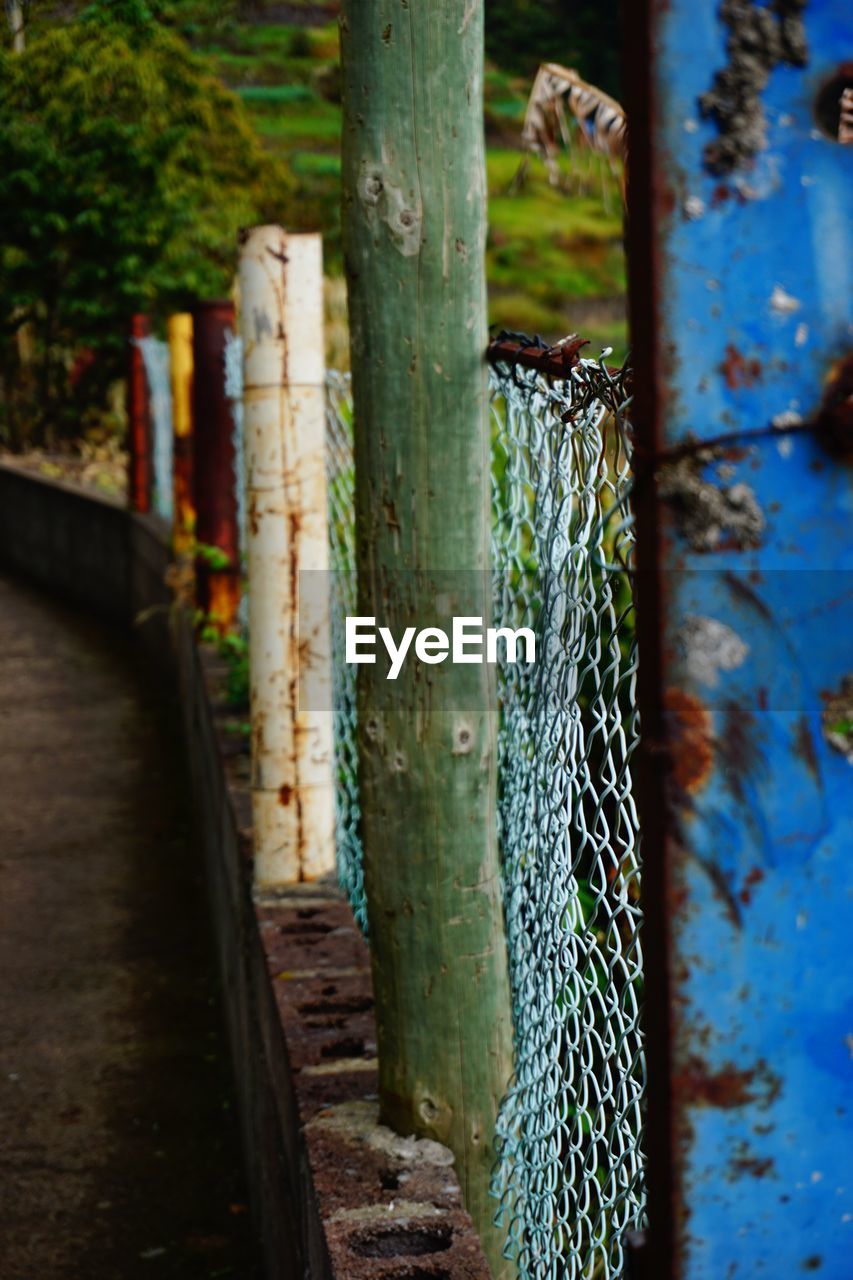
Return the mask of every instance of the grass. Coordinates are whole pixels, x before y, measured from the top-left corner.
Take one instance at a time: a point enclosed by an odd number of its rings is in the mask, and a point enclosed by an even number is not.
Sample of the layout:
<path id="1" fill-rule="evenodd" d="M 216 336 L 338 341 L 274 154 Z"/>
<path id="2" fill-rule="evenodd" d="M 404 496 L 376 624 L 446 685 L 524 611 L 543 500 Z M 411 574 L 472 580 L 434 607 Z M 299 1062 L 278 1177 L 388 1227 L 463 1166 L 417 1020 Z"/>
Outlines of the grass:
<path id="1" fill-rule="evenodd" d="M 486 153 L 489 194 L 489 235 L 487 249 L 490 321 L 500 328 L 539 334 L 551 341 L 577 331 L 590 338 L 593 354 L 606 345 L 613 346 L 617 360 L 625 355 L 627 329 L 622 302 L 626 287 L 622 232 L 621 198 L 616 182 L 597 158 L 580 152 L 571 178 L 577 193 L 572 195 L 551 185 L 543 162 L 533 158 L 527 165 L 523 183 L 512 189 L 522 158 L 517 150 L 492 148 Z"/>
<path id="2" fill-rule="evenodd" d="M 319 99 L 310 85 L 299 83 L 291 84 L 259 85 L 239 85 L 236 91 L 243 101 L 254 106 L 290 104 L 295 103 L 315 102 Z"/>
<path id="3" fill-rule="evenodd" d="M 279 149 L 287 153 L 298 145 L 305 149 L 306 144 L 313 142 L 327 146 L 338 143 L 341 131 L 341 120 L 340 109 L 331 104 L 318 101 L 302 106 L 298 112 L 273 112 L 259 111 L 253 114 L 254 126 L 263 140 L 273 140 L 286 144 Z"/>
<path id="4" fill-rule="evenodd" d="M 590 338 L 595 354 L 604 344 L 613 346 L 616 359 L 624 354 L 626 338 L 624 310 L 625 270 L 622 242 L 622 203 L 618 182 L 601 159 L 582 149 L 563 159 L 562 187 L 551 186 L 544 163 L 531 157 L 519 183 L 520 133 L 530 84 L 490 64 L 485 73 L 489 233 L 487 251 L 490 322 L 498 327 L 539 334 L 550 342 L 577 330 Z M 281 215 L 293 229 L 321 228 L 324 232 L 327 268 L 333 276 L 341 273 L 339 212 L 341 108 L 337 96 L 338 29 L 334 21 L 311 27 L 296 20 L 284 25 L 267 22 L 214 24 L 195 44 L 211 56 L 220 76 L 239 92 L 266 147 L 285 158 L 295 178 L 293 206 Z"/>
<path id="5" fill-rule="evenodd" d="M 339 154 L 331 154 L 309 151 L 293 151 L 291 155 L 291 170 L 299 177 L 317 177 L 323 179 L 327 178 L 339 181 L 341 172 L 341 158 Z"/>

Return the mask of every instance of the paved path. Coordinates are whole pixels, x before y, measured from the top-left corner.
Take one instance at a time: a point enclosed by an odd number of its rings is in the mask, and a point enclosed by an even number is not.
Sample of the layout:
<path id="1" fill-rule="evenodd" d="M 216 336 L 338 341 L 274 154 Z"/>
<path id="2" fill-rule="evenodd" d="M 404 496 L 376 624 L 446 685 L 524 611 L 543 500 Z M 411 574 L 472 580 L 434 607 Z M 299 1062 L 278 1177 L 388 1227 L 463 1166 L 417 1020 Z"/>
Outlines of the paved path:
<path id="1" fill-rule="evenodd" d="M 0 578 L 0 1277 L 4 1280 L 116 1280 L 255 1276 L 216 987 L 200 862 L 188 833 L 174 723 L 164 719 L 123 639 Z"/>

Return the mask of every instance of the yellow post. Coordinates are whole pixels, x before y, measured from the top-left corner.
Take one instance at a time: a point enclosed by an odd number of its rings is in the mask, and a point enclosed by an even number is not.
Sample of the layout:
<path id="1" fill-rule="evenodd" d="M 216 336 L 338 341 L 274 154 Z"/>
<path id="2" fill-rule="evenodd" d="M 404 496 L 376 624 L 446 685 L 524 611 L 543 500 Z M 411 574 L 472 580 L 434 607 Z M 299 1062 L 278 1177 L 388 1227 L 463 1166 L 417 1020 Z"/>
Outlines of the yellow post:
<path id="1" fill-rule="evenodd" d="M 176 562 L 182 567 L 190 568 L 193 560 L 195 536 L 195 515 L 192 493 L 192 424 L 193 364 L 193 322 L 190 313 L 179 313 L 168 318 L 167 328 L 170 362 L 174 448 L 173 480 L 174 499 L 173 549 Z"/>

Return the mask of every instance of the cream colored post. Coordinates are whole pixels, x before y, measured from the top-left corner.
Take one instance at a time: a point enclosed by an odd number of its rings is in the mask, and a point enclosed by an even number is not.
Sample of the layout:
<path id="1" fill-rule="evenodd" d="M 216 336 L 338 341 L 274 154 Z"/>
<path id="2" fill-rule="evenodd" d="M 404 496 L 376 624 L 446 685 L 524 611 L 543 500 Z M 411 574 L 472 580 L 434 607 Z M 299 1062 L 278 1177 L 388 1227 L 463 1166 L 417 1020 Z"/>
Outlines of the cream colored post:
<path id="1" fill-rule="evenodd" d="M 12 48 L 14 53 L 19 54 L 24 52 L 26 43 L 23 7 L 21 0 L 6 0 L 6 9 L 8 22 L 12 38 Z"/>
<path id="2" fill-rule="evenodd" d="M 325 415 L 322 247 L 320 235 L 289 235 L 279 226 L 262 226 L 242 233 L 240 261 L 240 320 L 244 366 L 244 430 L 247 489 L 247 537 L 253 813 L 256 891 L 264 893 L 297 881 L 315 879 L 335 869 L 330 634 L 328 606 L 328 548 L 325 461 Z"/>

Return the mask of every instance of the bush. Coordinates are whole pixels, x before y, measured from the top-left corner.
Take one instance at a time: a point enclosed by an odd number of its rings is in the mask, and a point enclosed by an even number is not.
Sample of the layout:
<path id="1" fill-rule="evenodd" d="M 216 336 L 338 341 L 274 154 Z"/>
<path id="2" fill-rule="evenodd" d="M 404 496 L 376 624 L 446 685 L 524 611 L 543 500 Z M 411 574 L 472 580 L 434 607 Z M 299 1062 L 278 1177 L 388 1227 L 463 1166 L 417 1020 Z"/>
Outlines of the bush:
<path id="1" fill-rule="evenodd" d="M 82 407 L 103 401 L 108 386 L 124 369 L 128 316 L 139 309 L 162 315 L 198 299 L 228 292 L 234 271 L 236 234 L 241 225 L 279 217 L 288 182 L 279 162 L 265 154 L 237 97 L 224 87 L 178 35 L 157 23 L 143 3 L 127 2 L 91 6 L 76 22 L 42 31 L 20 56 L 0 51 L 0 297 L 6 442 L 15 447 L 75 431 Z"/>
<path id="2" fill-rule="evenodd" d="M 518 0 L 485 0 L 485 36 L 487 53 L 500 67 L 532 77 L 540 63 L 551 61 L 575 67 L 583 77 L 618 98 L 620 94 L 620 0 Z"/>

